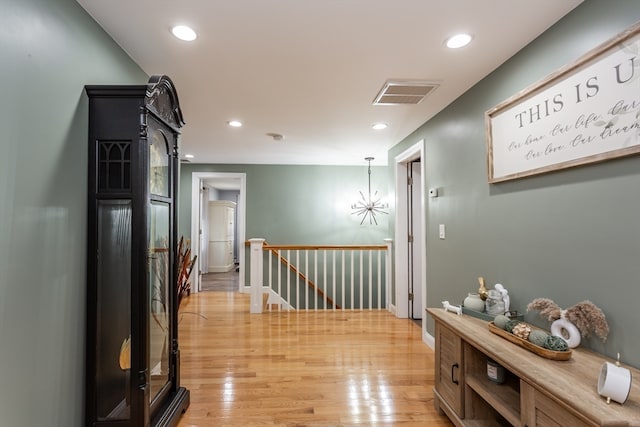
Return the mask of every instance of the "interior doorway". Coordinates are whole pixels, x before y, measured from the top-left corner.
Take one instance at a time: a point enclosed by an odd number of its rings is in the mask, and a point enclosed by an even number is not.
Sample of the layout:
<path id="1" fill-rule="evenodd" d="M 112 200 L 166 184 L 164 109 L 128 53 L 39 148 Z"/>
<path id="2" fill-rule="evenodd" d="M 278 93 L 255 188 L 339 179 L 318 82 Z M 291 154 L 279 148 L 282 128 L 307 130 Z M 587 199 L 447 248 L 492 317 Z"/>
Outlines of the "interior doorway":
<path id="1" fill-rule="evenodd" d="M 406 178 L 407 184 L 407 232 L 408 236 L 407 247 L 407 263 L 409 300 L 408 317 L 414 320 L 422 319 L 424 310 L 422 294 L 422 281 L 421 258 L 423 234 L 420 219 L 423 213 L 420 194 L 422 177 L 421 172 L 421 159 L 418 158 L 407 162 L 407 174 Z"/>
<path id="2" fill-rule="evenodd" d="M 206 205 L 209 199 L 203 196 L 203 188 L 211 187 L 229 190 L 238 190 L 236 213 L 237 241 L 238 249 L 237 253 L 238 267 L 238 288 L 239 292 L 245 292 L 245 256 L 244 243 L 246 239 L 245 229 L 246 207 L 246 173 L 210 172 L 193 172 L 192 177 L 191 220 L 191 230 L 192 254 L 198 256 L 196 263 L 198 267 L 192 278 L 192 292 L 199 292 L 202 287 L 201 274 L 207 270 L 202 261 L 208 259 L 203 257 L 203 239 L 207 240 L 202 231 L 207 228 L 204 224 L 206 220 Z"/>
<path id="3" fill-rule="evenodd" d="M 424 310 L 427 306 L 426 259 L 426 228 L 425 201 L 424 140 L 420 140 L 395 158 L 396 206 L 395 231 L 395 304 L 391 306 L 398 318 L 422 319 L 422 328 L 425 332 L 425 321 Z"/>

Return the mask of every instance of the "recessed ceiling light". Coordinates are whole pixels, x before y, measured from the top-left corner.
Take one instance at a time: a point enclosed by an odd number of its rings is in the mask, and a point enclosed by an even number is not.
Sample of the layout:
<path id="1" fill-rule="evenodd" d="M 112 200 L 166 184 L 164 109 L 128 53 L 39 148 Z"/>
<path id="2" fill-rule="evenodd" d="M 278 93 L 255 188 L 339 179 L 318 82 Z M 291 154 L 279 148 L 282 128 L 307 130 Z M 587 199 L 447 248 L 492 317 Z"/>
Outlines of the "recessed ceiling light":
<path id="1" fill-rule="evenodd" d="M 195 157 L 194 156 L 193 154 L 185 154 L 185 156 L 183 157 L 191 159 Z"/>
<path id="2" fill-rule="evenodd" d="M 387 128 L 389 126 L 385 123 L 376 123 L 372 125 L 372 128 L 375 130 L 382 130 Z"/>
<path id="3" fill-rule="evenodd" d="M 197 36 L 194 30 L 187 26 L 183 25 L 178 25 L 171 29 L 172 34 L 179 39 L 185 41 L 191 41 L 196 40 Z"/>
<path id="4" fill-rule="evenodd" d="M 238 120 L 231 120 L 227 122 L 229 126 L 236 127 L 240 127 L 242 126 L 242 122 Z"/>
<path id="5" fill-rule="evenodd" d="M 446 40 L 446 45 L 448 48 L 455 49 L 463 47 L 467 45 L 471 42 L 472 36 L 468 34 L 461 33 L 451 37 Z"/>

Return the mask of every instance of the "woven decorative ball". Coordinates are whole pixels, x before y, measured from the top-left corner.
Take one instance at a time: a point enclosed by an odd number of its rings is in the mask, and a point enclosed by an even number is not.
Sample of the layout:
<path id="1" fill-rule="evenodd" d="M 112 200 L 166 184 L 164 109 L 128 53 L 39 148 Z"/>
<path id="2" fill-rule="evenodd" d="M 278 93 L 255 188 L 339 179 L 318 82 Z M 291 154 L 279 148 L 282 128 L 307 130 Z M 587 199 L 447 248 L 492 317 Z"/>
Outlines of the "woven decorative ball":
<path id="1" fill-rule="evenodd" d="M 531 331 L 531 327 L 528 325 L 524 323 L 519 323 L 513 327 L 512 332 L 515 335 L 523 339 L 527 340 Z"/>
<path id="2" fill-rule="evenodd" d="M 497 315 L 494 319 L 494 324 L 499 328 L 504 330 L 506 327 L 507 322 L 509 322 L 510 318 L 506 316 L 501 314 L 502 315 Z"/>
<path id="3" fill-rule="evenodd" d="M 512 332 L 514 327 L 518 324 L 521 323 L 519 320 L 513 319 L 511 320 L 510 320 L 506 323 L 505 328 L 506 331 L 511 333 Z"/>
<path id="4" fill-rule="evenodd" d="M 556 336 L 549 335 L 545 341 L 544 348 L 555 351 L 567 351 L 569 347 L 568 347 L 567 343 L 563 338 Z"/>
<path id="5" fill-rule="evenodd" d="M 528 339 L 530 342 L 538 346 L 543 347 L 545 343 L 548 336 L 549 336 L 546 332 L 541 330 L 535 329 L 530 332 Z"/>

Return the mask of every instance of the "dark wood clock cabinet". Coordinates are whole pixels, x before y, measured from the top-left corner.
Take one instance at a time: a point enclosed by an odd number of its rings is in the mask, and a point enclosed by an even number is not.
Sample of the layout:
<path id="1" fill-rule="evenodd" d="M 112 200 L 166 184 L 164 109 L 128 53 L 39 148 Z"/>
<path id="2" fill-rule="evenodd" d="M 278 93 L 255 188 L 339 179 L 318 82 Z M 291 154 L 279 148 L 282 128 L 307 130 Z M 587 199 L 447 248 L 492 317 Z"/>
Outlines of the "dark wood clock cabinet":
<path id="1" fill-rule="evenodd" d="M 86 387 L 86 426 L 118 427 L 176 426 L 180 416 L 189 405 L 189 391 L 180 386 L 177 311 L 177 195 L 179 171 L 178 136 L 184 123 L 176 90 L 171 80 L 165 76 L 152 76 L 146 85 L 122 86 L 85 86 L 89 101 L 88 180 L 87 314 Z"/>

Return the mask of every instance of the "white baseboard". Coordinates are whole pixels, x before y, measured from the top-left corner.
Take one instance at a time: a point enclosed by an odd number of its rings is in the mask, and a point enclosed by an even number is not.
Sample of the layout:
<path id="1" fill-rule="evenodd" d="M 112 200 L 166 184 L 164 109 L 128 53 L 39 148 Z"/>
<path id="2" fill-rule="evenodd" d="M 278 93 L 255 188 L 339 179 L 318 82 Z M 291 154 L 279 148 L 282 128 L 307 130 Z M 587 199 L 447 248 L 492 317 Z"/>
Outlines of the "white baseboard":
<path id="1" fill-rule="evenodd" d="M 208 272 L 211 273 L 220 273 L 229 272 L 235 269 L 235 264 L 233 263 L 231 264 L 220 266 L 209 266 Z"/>
<path id="2" fill-rule="evenodd" d="M 397 309 L 395 305 L 394 304 L 390 304 L 389 306 L 389 310 L 393 315 L 397 315 Z"/>
<path id="3" fill-rule="evenodd" d="M 435 350 L 435 341 L 434 337 L 427 332 L 425 331 L 423 331 L 423 342 L 433 350 Z"/>

